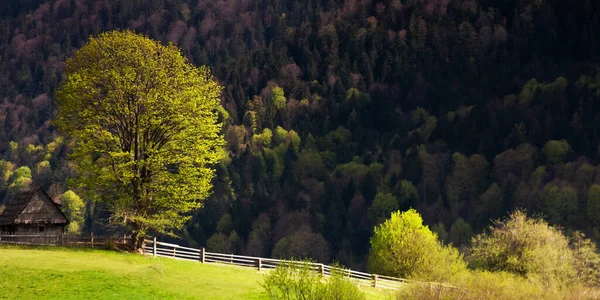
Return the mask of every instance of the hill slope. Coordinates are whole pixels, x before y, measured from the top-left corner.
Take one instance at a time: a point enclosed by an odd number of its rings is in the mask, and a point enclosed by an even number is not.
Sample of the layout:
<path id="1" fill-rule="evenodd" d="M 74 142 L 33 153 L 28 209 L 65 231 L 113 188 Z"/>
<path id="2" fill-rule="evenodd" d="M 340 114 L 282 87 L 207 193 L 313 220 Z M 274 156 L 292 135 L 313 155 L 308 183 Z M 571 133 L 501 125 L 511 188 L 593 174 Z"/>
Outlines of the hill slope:
<path id="1" fill-rule="evenodd" d="M 266 299 L 267 296 L 259 283 L 261 276 L 254 270 L 165 259 L 154 259 L 134 254 L 123 254 L 115 252 L 96 250 L 80 250 L 53 248 L 43 249 L 24 249 L 12 247 L 1 247 L 0 252 L 0 298 L 29 299 L 39 298 L 54 299 L 237 299 Z"/>
<path id="2" fill-rule="evenodd" d="M 198 263 L 159 258 L 144 257 L 139 255 L 100 250 L 82 249 L 48 248 L 41 249 L 0 246 L 0 299 L 138 299 L 268 299 L 268 295 L 260 285 L 262 277 L 256 270 L 238 267 Z M 383 299 L 383 292 L 368 289 L 367 299 Z"/>

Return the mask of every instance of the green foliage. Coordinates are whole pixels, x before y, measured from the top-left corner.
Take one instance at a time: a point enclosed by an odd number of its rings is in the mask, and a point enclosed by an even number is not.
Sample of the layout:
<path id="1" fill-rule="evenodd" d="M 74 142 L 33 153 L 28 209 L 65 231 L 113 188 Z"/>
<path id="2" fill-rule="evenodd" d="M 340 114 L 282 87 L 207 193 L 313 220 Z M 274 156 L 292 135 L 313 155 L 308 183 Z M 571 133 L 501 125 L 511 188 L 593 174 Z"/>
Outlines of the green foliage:
<path id="1" fill-rule="evenodd" d="M 449 232 L 449 240 L 456 246 L 463 246 L 467 244 L 471 239 L 474 234 L 473 230 L 469 224 L 462 218 L 458 218 L 454 223 L 451 228 Z"/>
<path id="2" fill-rule="evenodd" d="M 451 173 L 446 182 L 446 189 L 449 200 L 455 203 L 465 201 L 476 199 L 477 195 L 483 191 L 487 186 L 487 182 L 486 177 L 488 173 L 489 164 L 483 156 L 475 154 L 468 158 L 460 153 L 453 153 L 453 159 L 454 165 Z"/>
<path id="3" fill-rule="evenodd" d="M 48 121 L 56 114 L 54 94 L 65 69 L 59 61 L 75 52 L 94 34 L 115 28 L 129 28 L 159 41 L 173 41 L 194 65 L 208 64 L 224 88 L 216 111 L 218 123 L 223 122 L 230 158 L 217 167 L 214 189 L 219 208 L 209 205 L 186 216 L 195 215 L 187 224 L 188 240 L 202 246 L 216 230 L 216 222 L 224 214 L 232 215 L 234 229 L 249 243 L 249 227 L 260 213 L 271 213 L 273 225 L 279 222 L 283 212 L 306 206 L 314 232 L 322 234 L 335 250 L 342 249 L 357 265 L 366 259 L 372 224 L 365 214 L 376 194 L 374 187 L 386 186 L 399 200 L 401 209 L 412 207 L 427 210 L 427 222 L 450 225 L 461 216 L 476 230 L 519 206 L 536 213 L 548 213 L 543 188 L 548 183 L 575 188 L 578 207 L 557 218 L 567 231 L 583 230 L 599 241 L 600 231 L 586 197 L 598 171 L 583 161 L 597 163 L 600 125 L 595 112 L 599 110 L 600 79 L 595 66 L 599 49 L 600 1 L 573 1 L 568 6 L 559 1 L 449 1 L 371 1 L 356 5 L 351 1 L 268 1 L 258 5 L 193 5 L 183 0 L 153 0 L 141 6 L 132 1 L 96 1 L 93 7 L 70 1 L 37 1 L 5 1 L 1 4 L 0 85 L 2 108 L 0 118 L 0 157 L 14 166 L 29 166 L 35 183 L 62 193 L 67 179 L 76 177 L 75 164 L 63 161 L 74 145 L 70 138 L 56 144 L 58 134 Z M 563 160 L 578 157 L 569 165 L 558 163 L 540 169 L 547 160 L 531 144 L 541 148 L 548 140 L 565 138 L 573 149 Z M 453 153 L 479 154 L 494 159 L 491 172 L 472 173 L 471 162 L 454 163 Z M 82 228 L 94 227 L 95 232 L 113 229 L 102 222 L 108 217 L 105 203 L 90 203 L 90 214 Z M 384 176 L 347 175 L 334 169 L 352 161 L 360 165 L 382 164 Z M 14 167 L 1 170 L 6 182 L 0 189 L 0 201 L 11 199 L 13 190 L 7 190 Z M 254 141 L 251 137 L 267 128 L 274 132 L 268 147 Z M 344 186 L 351 176 L 355 179 L 356 196 L 341 200 Z M 421 196 L 403 200 L 402 179 L 414 186 Z M 274 141 L 278 125 L 289 131 L 289 141 Z M 277 110 L 271 90 L 281 87 L 282 109 Z M 91 195 L 113 197 L 107 193 L 89 192 L 84 199 L 92 201 Z M 288 147 L 263 153 L 263 147 L 275 148 L 287 143 Z M 546 34 L 531 29 L 542 23 Z M 270 241 L 265 250 L 268 256 L 273 245 Z M 46 144 L 44 152 L 35 148 Z M 392 159 L 394 151 L 403 154 Z M 284 148 L 291 155 L 280 155 Z M 559 12 L 555 22 L 552 12 Z"/>
<path id="4" fill-rule="evenodd" d="M 308 258 L 323 262 L 329 261 L 330 255 L 330 245 L 321 234 L 315 233 L 302 229 L 288 236 L 281 239 L 275 243 L 271 256 L 275 258 L 289 259 L 296 258 Z"/>
<path id="5" fill-rule="evenodd" d="M 313 267 L 310 261 L 302 261 L 300 262 L 289 262 L 281 264 L 274 270 L 265 275 L 262 285 L 269 295 L 270 299 L 275 300 L 283 299 L 290 300 L 302 300 L 306 299 L 317 300 L 357 300 L 366 299 L 366 297 L 350 279 L 346 278 L 344 274 L 344 269 L 336 265 L 331 271 L 331 276 L 324 281 L 322 277 Z"/>
<path id="6" fill-rule="evenodd" d="M 330 276 L 327 281 L 326 288 L 326 296 L 322 299 L 343 300 L 365 300 L 366 298 L 365 294 L 358 288 L 357 284 L 346 277 L 345 270 L 342 266 L 338 265 L 334 265 L 330 272 L 331 272 Z"/>
<path id="7" fill-rule="evenodd" d="M 286 138 L 289 132 L 280 126 L 277 126 L 276 130 L 275 128 L 275 133 L 273 136 L 273 141 L 275 144 L 279 144 L 285 142 Z"/>
<path id="8" fill-rule="evenodd" d="M 361 163 L 355 161 L 351 161 L 350 163 L 338 165 L 334 171 L 334 173 L 338 172 L 347 176 L 351 176 L 357 179 L 361 180 L 368 176 L 371 176 L 376 178 L 380 178 L 383 174 L 383 165 L 379 163 L 373 163 L 369 165 L 365 165 Z"/>
<path id="9" fill-rule="evenodd" d="M 289 143 L 298 151 L 301 143 L 301 139 L 295 130 L 290 130 L 288 131 L 280 126 L 276 126 L 275 133 L 271 133 L 273 144 L 278 145 L 284 143 Z M 262 137 L 265 139 L 267 137 Z M 265 134 L 265 131 L 262 132 Z M 262 143 L 263 145 L 266 143 Z"/>
<path id="10" fill-rule="evenodd" d="M 285 108 L 287 100 L 286 100 L 283 89 L 277 86 L 272 89 L 272 101 L 276 109 L 279 110 Z"/>
<path id="11" fill-rule="evenodd" d="M 488 232 L 477 235 L 473 238 L 470 259 L 472 266 L 491 271 L 504 271 L 540 280 L 548 284 L 554 284 L 569 281 L 574 275 L 573 256 L 569 247 L 569 242 L 559 230 L 550 226 L 542 219 L 534 218 L 528 218 L 524 211 L 516 210 L 507 219 L 495 221 L 494 226 L 490 227 Z"/>
<path id="12" fill-rule="evenodd" d="M 0 186 L 4 187 L 8 182 L 13 173 L 14 166 L 15 165 L 11 163 L 3 160 L 0 160 L 0 180 L 1 184 Z"/>
<path id="13" fill-rule="evenodd" d="M 430 231 L 428 227 L 424 225 L 420 215 L 412 209 L 405 212 L 393 212 L 391 218 L 375 228 L 371 243 L 368 265 L 371 272 L 384 275 L 408 278 L 446 280 L 456 273 L 465 269 L 465 264 L 456 249 L 444 246 L 437 240 L 437 236 Z"/>
<path id="14" fill-rule="evenodd" d="M 217 224 L 217 228 L 216 229 L 218 233 L 229 234 L 233 228 L 232 223 L 232 218 L 230 214 L 224 214 L 219 220 Z"/>
<path id="15" fill-rule="evenodd" d="M 30 154 L 43 150 L 43 147 L 41 145 L 37 145 L 29 144 L 26 148 L 26 152 Z"/>
<path id="16" fill-rule="evenodd" d="M 43 160 L 45 161 L 42 161 L 37 164 L 36 165 L 36 173 L 39 173 L 50 168 L 50 162 L 47 160 Z"/>
<path id="17" fill-rule="evenodd" d="M 350 88 L 346 91 L 346 95 L 345 100 L 347 101 L 359 99 L 361 95 L 361 93 L 358 89 L 354 88 Z"/>
<path id="18" fill-rule="evenodd" d="M 501 264 L 521 263 L 529 268 L 526 274 L 506 269 L 507 265 L 490 270 L 490 266 L 475 265 L 478 270 L 467 270 L 455 274 L 449 281 L 451 285 L 445 285 L 421 283 L 413 283 L 400 290 L 395 299 L 522 299 L 595 299 L 600 293 L 598 289 L 600 254 L 597 253 L 595 245 L 581 233 L 575 232 L 569 246 L 566 248 L 566 239 L 562 234 L 538 219 L 527 219 L 523 212 L 517 211 L 504 221 L 498 221 L 487 238 L 495 241 L 487 240 L 487 259 L 503 251 L 512 252 L 509 254 L 505 253 Z M 480 258 L 483 234 L 473 239 L 475 244 L 472 250 Z M 558 257 L 553 254 L 562 252 L 563 256 Z M 538 265 L 534 266 L 532 260 L 537 260 Z M 529 244 L 523 248 L 524 243 Z"/>
<path id="19" fill-rule="evenodd" d="M 370 216 L 373 223 L 376 226 L 382 223 L 389 217 L 391 213 L 399 210 L 400 209 L 398 201 L 394 195 L 390 193 L 384 192 L 379 192 L 376 196 L 371 207 L 369 209 Z"/>
<path id="20" fill-rule="evenodd" d="M 567 217 L 574 215 L 578 207 L 578 199 L 577 192 L 573 187 L 567 186 L 560 186 L 552 184 L 549 184 L 544 187 L 540 197 L 545 205 L 544 210 L 547 215 L 548 223 L 555 224 L 563 223 L 560 221 L 566 221 Z"/>
<path id="21" fill-rule="evenodd" d="M 285 140 L 293 146 L 297 152 L 298 151 L 300 150 L 301 141 L 302 142 L 300 137 L 296 131 L 292 130 L 290 130 L 287 135 Z"/>
<path id="22" fill-rule="evenodd" d="M 10 180 L 9 189 L 12 191 L 16 191 L 28 188 L 32 182 L 32 176 L 31 169 L 26 166 L 22 166 L 17 168 L 11 176 Z"/>
<path id="23" fill-rule="evenodd" d="M 447 243 L 448 241 L 448 233 L 443 223 L 439 222 L 438 223 L 434 225 L 431 227 L 431 231 L 436 235 L 440 241 L 440 242 L 444 242 Z"/>
<path id="24" fill-rule="evenodd" d="M 600 185 L 595 184 L 590 187 L 588 192 L 587 203 L 587 210 L 588 216 L 592 223 L 596 225 L 600 225 Z"/>
<path id="25" fill-rule="evenodd" d="M 278 182 L 283 174 L 284 168 L 284 155 L 288 148 L 287 144 L 283 144 L 278 146 L 274 149 L 267 148 L 263 150 L 264 158 L 269 171 L 270 171 L 271 179 L 274 182 Z"/>
<path id="26" fill-rule="evenodd" d="M 71 234 L 77 234 L 81 233 L 81 227 L 78 222 L 74 221 L 72 221 L 68 224 L 67 228 L 67 232 Z"/>
<path id="27" fill-rule="evenodd" d="M 327 150 L 335 150 L 335 146 L 341 145 L 349 142 L 352 136 L 351 132 L 347 129 L 339 125 L 335 130 L 329 132 L 324 138 L 324 148 Z"/>
<path id="28" fill-rule="evenodd" d="M 405 180 L 400 180 L 398 192 L 399 194 L 399 200 L 400 208 L 414 208 L 419 200 L 419 194 L 417 189 L 412 182 Z"/>
<path id="29" fill-rule="evenodd" d="M 233 235 L 233 239 L 222 233 L 216 233 L 210 237 L 207 241 L 207 247 L 208 251 L 220 253 L 232 253 L 233 247 L 232 240 L 236 238 Z"/>
<path id="30" fill-rule="evenodd" d="M 570 246 L 573 253 L 575 273 L 575 280 L 588 286 L 592 287 L 596 287 L 600 285 L 600 255 L 597 250 L 596 245 L 591 240 L 587 239 L 583 233 L 579 232 L 575 232 L 572 237 Z"/>
<path id="31" fill-rule="evenodd" d="M 300 152 L 298 159 L 296 163 L 296 172 L 300 178 L 309 177 L 321 179 L 326 175 L 327 171 L 322 158 L 320 154 L 313 150 L 311 150 Z"/>
<path id="32" fill-rule="evenodd" d="M 272 132 L 269 128 L 265 128 L 261 134 L 255 134 L 252 138 L 254 142 L 258 145 L 262 147 L 270 147 L 273 136 Z"/>
<path id="33" fill-rule="evenodd" d="M 246 249 L 247 255 L 265 257 L 269 255 L 267 252 L 268 246 L 270 245 L 272 233 L 271 232 L 271 224 L 269 218 L 267 214 L 263 213 L 252 223 L 252 231 L 250 232 L 249 239 Z"/>
<path id="34" fill-rule="evenodd" d="M 571 151 L 571 147 L 566 140 L 551 140 L 546 143 L 543 148 L 542 151 L 549 163 L 556 164 L 564 162 L 566 157 Z"/>
<path id="35" fill-rule="evenodd" d="M 259 125 L 258 118 L 256 112 L 252 110 L 248 110 L 244 115 L 244 122 L 242 122 L 254 132 L 256 132 L 258 129 L 258 123 Z"/>
<path id="36" fill-rule="evenodd" d="M 519 95 L 519 101 L 520 105 L 527 107 L 532 101 L 534 99 L 536 91 L 538 87 L 538 83 L 536 79 L 530 79 L 524 86 L 520 94 Z"/>
<path id="37" fill-rule="evenodd" d="M 438 122 L 436 117 L 430 116 L 428 112 L 424 109 L 419 107 L 414 111 L 412 113 L 412 121 L 417 124 L 419 124 L 418 128 L 410 132 L 409 131 L 409 135 L 418 134 L 418 135 L 423 143 L 426 143 L 433 132 L 437 127 Z"/>
<path id="38" fill-rule="evenodd" d="M 493 272 L 476 270 L 462 273 L 454 278 L 451 286 L 442 286 L 434 284 L 420 283 L 415 283 L 409 284 L 396 294 L 396 299 L 453 300 L 457 299 L 474 300 L 486 299 L 493 300 L 514 300 L 547 299 L 557 300 L 566 299 L 594 299 L 599 292 L 577 285 L 571 285 L 562 289 L 559 287 L 550 287 L 539 282 L 526 279 L 507 272 Z"/>
<path id="39" fill-rule="evenodd" d="M 56 94 L 59 112 L 55 123 L 61 131 L 74 141 L 72 158 L 78 173 L 77 182 L 89 195 L 100 195 L 113 214 L 129 224 L 138 245 L 148 230 L 171 235 L 174 230 L 182 227 L 190 217 L 182 215 L 200 206 L 201 201 L 210 195 L 214 170 L 210 167 L 222 159 L 223 152 L 217 150 L 224 145 L 220 122 L 217 124 L 220 88 L 206 67 L 197 68 L 190 64 L 173 45 L 165 46 L 146 37 L 127 31 L 112 31 L 91 39 L 65 65 L 65 79 Z"/>
<path id="40" fill-rule="evenodd" d="M 544 166 L 538 166 L 532 174 L 530 180 L 531 184 L 534 186 L 539 187 L 543 183 L 545 175 L 546 175 L 546 167 Z"/>
<path id="41" fill-rule="evenodd" d="M 84 211 L 85 207 L 84 203 L 80 197 L 71 190 L 69 190 L 62 194 L 61 198 L 62 202 L 62 209 L 65 214 L 70 221 L 71 222 L 68 229 L 69 233 L 79 233 L 80 225 L 83 224 L 84 218 Z"/>
<path id="42" fill-rule="evenodd" d="M 504 198 L 504 194 L 502 189 L 497 183 L 493 183 L 480 197 L 478 203 L 476 207 L 476 214 L 486 222 L 490 219 L 494 219 L 499 217 L 503 214 Z"/>
<path id="43" fill-rule="evenodd" d="M 14 171 L 13 176 L 13 181 L 19 178 L 31 178 L 32 175 L 31 172 L 30 168 L 26 166 L 21 166 Z"/>
<path id="44" fill-rule="evenodd" d="M 324 294 L 324 287 L 321 282 L 321 276 L 311 269 L 309 262 L 302 262 L 298 263 L 292 263 L 282 264 L 272 271 L 265 275 L 264 281 L 262 285 L 269 295 L 270 299 L 276 300 L 281 299 L 317 299 Z"/>

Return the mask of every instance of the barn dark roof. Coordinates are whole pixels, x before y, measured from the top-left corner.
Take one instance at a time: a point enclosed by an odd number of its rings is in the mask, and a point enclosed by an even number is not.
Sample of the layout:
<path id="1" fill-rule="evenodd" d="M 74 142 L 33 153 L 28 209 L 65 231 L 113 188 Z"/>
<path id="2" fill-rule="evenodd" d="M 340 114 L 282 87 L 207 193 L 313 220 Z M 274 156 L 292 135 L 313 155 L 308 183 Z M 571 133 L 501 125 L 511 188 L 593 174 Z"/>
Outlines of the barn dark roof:
<path id="1" fill-rule="evenodd" d="M 4 209 L 0 215 L 0 225 L 8 225 L 12 224 L 19 215 L 26 207 L 29 203 L 36 192 L 41 189 L 43 193 L 48 194 L 40 187 L 34 187 L 34 188 L 24 191 L 18 193 L 9 201 L 5 205 Z M 60 212 L 60 205 L 53 200 L 51 201 L 58 207 Z M 51 199 L 53 198 L 47 196 Z"/>

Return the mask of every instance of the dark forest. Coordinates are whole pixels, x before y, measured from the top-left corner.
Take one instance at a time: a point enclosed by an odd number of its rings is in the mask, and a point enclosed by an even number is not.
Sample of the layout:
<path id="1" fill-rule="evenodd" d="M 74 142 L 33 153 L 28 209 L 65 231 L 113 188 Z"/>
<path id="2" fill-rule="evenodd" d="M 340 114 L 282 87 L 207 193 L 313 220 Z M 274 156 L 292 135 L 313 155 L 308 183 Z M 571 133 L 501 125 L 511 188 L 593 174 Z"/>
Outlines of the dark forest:
<path id="1" fill-rule="evenodd" d="M 415 208 L 443 241 L 458 247 L 468 244 L 472 236 L 519 207 L 569 231 L 581 231 L 598 243 L 600 234 L 600 2 L 589 0 L 569 1 L 547 0 L 256 0 L 150 0 L 25 0 L 0 2 L 0 205 L 24 186 L 40 184 L 56 198 L 68 191 L 73 170 L 66 158 L 70 150 L 51 123 L 56 113 L 54 94 L 61 81 L 64 62 L 92 36 L 108 30 L 129 29 L 164 43 L 175 43 L 194 65 L 207 65 L 224 88 L 221 103 L 228 157 L 219 164 L 212 194 L 180 234 L 178 242 L 212 251 L 274 257 L 312 257 L 321 262 L 337 261 L 356 269 L 364 269 L 374 226 L 383 222 L 394 211 Z M 85 199 L 80 231 L 100 233 L 123 230 L 107 224 L 108 213 L 93 199 Z"/>

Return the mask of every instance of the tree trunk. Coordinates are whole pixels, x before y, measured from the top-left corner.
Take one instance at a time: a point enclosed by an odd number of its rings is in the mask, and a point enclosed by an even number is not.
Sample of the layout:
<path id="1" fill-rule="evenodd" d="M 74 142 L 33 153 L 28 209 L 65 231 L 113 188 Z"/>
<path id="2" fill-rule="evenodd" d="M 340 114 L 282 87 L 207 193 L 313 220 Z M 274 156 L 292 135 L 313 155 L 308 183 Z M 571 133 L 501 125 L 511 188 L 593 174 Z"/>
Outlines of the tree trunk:
<path id="1" fill-rule="evenodd" d="M 133 251 L 138 251 L 142 249 L 143 247 L 143 243 L 146 236 L 144 228 L 138 224 L 133 223 L 131 227 L 132 229 L 132 233 L 131 237 L 132 241 L 132 245 L 131 246 Z"/>

